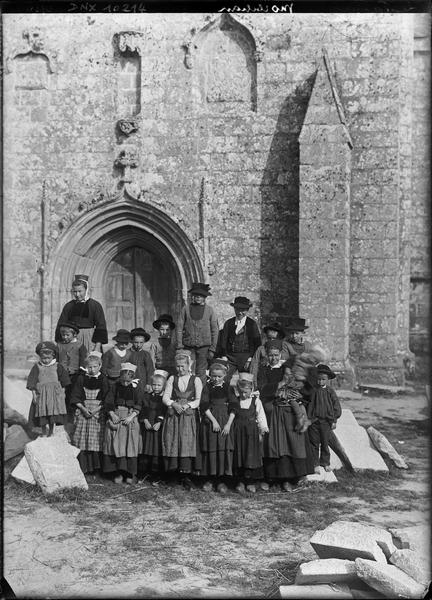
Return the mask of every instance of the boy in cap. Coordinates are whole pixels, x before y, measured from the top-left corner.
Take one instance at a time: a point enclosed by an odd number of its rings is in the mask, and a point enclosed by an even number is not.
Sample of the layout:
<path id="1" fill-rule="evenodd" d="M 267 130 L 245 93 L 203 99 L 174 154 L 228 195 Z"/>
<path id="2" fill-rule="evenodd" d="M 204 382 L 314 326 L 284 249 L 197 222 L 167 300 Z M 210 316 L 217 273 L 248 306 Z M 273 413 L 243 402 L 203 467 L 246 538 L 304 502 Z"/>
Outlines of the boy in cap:
<path id="1" fill-rule="evenodd" d="M 153 327 L 159 332 L 159 336 L 156 342 L 151 342 L 146 348 L 150 354 L 155 368 L 165 370 L 171 375 L 176 373 L 175 365 L 176 343 L 173 333 L 176 326 L 171 315 L 167 314 L 161 314 L 153 323 Z"/>
<path id="2" fill-rule="evenodd" d="M 334 389 L 328 386 L 329 380 L 336 377 L 335 373 L 325 364 L 319 364 L 317 367 L 317 378 L 318 386 L 311 394 L 310 400 L 307 409 L 307 415 L 311 422 L 308 431 L 309 438 L 313 452 L 315 472 L 319 474 L 321 465 L 327 471 L 331 471 L 330 462 L 330 453 L 328 444 L 331 430 L 336 428 L 336 421 L 341 415 L 341 408 L 339 400 Z"/>
<path id="3" fill-rule="evenodd" d="M 56 328 L 55 337 L 56 342 L 60 341 L 60 323 L 67 322 L 74 322 L 79 328 L 78 339 L 84 344 L 88 351 L 95 350 L 102 351 L 102 345 L 108 342 L 107 326 L 103 309 L 100 303 L 89 297 L 89 275 L 77 274 L 74 279 L 71 291 L 73 299 L 65 304 L 63 308 Z"/>
<path id="4" fill-rule="evenodd" d="M 195 373 L 205 384 L 206 378 L 206 372 L 208 361 L 214 357 L 219 331 L 218 322 L 214 309 L 210 306 L 206 304 L 206 298 L 211 295 L 209 285 L 201 282 L 194 282 L 189 292 L 192 301 L 182 309 L 178 323 L 177 334 L 177 350 L 186 349 L 190 351 L 192 359 L 195 365 Z"/>
<path id="5" fill-rule="evenodd" d="M 142 328 L 136 328 L 131 330 L 130 337 L 132 344 L 130 351 L 130 361 L 137 366 L 136 376 L 139 380 L 139 387 L 144 392 L 151 392 L 151 380 L 154 370 L 154 366 L 149 352 L 144 349 L 144 344 L 149 341 L 151 336 Z"/>
<path id="6" fill-rule="evenodd" d="M 121 363 L 131 362 L 131 352 L 129 348 L 130 340 L 130 332 L 125 329 L 119 329 L 116 335 L 112 339 L 116 342 L 115 345 L 103 354 L 101 371 L 108 379 L 111 385 L 115 383 L 119 379 Z"/>
<path id="7" fill-rule="evenodd" d="M 227 320 L 224 324 L 219 336 L 217 351 L 217 356 L 226 357 L 229 362 L 229 369 L 227 375 L 227 381 L 231 380 L 233 374 L 236 369 L 240 372 L 244 372 L 248 370 L 253 355 L 261 344 L 261 336 L 256 322 L 246 314 L 253 305 L 247 297 L 235 297 L 234 302 L 230 303 L 233 307 L 235 312 L 235 316 Z"/>

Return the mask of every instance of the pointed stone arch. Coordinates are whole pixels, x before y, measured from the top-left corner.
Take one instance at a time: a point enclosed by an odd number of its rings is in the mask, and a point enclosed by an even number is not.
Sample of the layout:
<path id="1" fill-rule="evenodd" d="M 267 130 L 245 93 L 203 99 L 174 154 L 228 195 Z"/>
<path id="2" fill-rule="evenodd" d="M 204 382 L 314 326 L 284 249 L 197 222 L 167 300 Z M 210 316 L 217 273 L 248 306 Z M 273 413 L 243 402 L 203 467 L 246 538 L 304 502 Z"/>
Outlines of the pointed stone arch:
<path id="1" fill-rule="evenodd" d="M 194 69 L 192 80 L 192 96 L 196 110 L 207 110 L 210 104 L 212 113 L 219 108 L 224 112 L 231 109 L 238 111 L 243 109 L 257 111 L 257 64 L 262 58 L 261 44 L 257 45 L 255 38 L 248 28 L 228 14 L 223 14 L 206 23 L 198 30 L 194 28 L 185 42 L 185 66 L 190 69 Z"/>
<path id="2" fill-rule="evenodd" d="M 74 274 L 81 272 L 90 275 L 91 296 L 104 304 L 104 293 L 105 277 L 109 265 L 116 255 L 129 247 L 136 246 L 149 249 L 161 260 L 169 263 L 173 273 L 179 303 L 184 302 L 187 296 L 187 291 L 193 281 L 204 280 L 202 262 L 193 242 L 173 219 L 159 209 L 147 203 L 126 204 L 122 201 L 103 204 L 81 216 L 65 231 L 50 258 L 45 271 L 46 287 L 43 294 L 44 312 L 43 333 L 48 337 L 52 334 L 63 305 L 71 298 L 69 290 Z"/>

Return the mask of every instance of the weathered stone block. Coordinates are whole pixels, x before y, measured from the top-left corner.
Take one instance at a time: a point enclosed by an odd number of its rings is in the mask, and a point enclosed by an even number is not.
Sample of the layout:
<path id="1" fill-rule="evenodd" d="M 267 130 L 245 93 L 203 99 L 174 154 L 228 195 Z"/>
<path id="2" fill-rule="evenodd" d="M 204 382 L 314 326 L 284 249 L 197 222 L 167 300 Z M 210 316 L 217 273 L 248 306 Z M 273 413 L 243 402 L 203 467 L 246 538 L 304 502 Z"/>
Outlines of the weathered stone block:
<path id="1" fill-rule="evenodd" d="M 404 469 L 408 469 L 408 466 L 406 462 L 395 449 L 385 436 L 379 432 L 371 426 L 366 429 L 368 434 L 378 451 L 387 456 L 394 462 L 397 467 Z"/>
<path id="2" fill-rule="evenodd" d="M 368 558 L 383 563 L 387 563 L 387 559 L 395 550 L 390 533 L 383 529 L 363 523 L 344 521 L 336 521 L 323 530 L 316 531 L 310 542 L 320 558 L 336 558 L 352 560 L 358 557 Z"/>
<path id="3" fill-rule="evenodd" d="M 388 472 L 388 468 L 384 461 L 378 452 L 374 447 L 365 429 L 359 425 L 351 411 L 343 408 L 341 417 L 338 419 L 336 429 L 332 431 L 334 443 L 332 447 L 349 467 L 356 471 L 369 469 L 377 471 Z"/>
<path id="4" fill-rule="evenodd" d="M 27 444 L 24 450 L 27 461 L 34 478 L 45 494 L 49 494 L 64 488 L 72 488 L 76 487 L 87 490 L 88 485 L 76 457 L 75 451 L 71 445 L 66 442 L 64 438 L 60 437 L 50 437 L 48 438 L 40 438 Z"/>
<path id="5" fill-rule="evenodd" d="M 431 580 L 431 572 L 429 559 L 418 553 L 413 550 L 407 549 L 398 549 L 389 557 L 389 562 L 400 569 L 419 583 L 427 587 Z"/>
<path id="6" fill-rule="evenodd" d="M 425 587 L 417 582 L 395 566 L 387 564 L 380 564 L 374 561 L 358 557 L 355 561 L 357 575 L 369 585 L 381 593 L 390 598 L 395 598 L 399 597 L 408 598 L 423 598 L 425 591 Z"/>
<path id="7" fill-rule="evenodd" d="M 417 552 L 424 556 L 429 556 L 430 550 L 430 528 L 429 524 L 423 524 L 421 525 L 417 525 L 398 528 L 392 528 L 389 530 L 398 546 L 398 547 L 403 549 L 408 548 Z"/>
<path id="8" fill-rule="evenodd" d="M 356 573 L 355 563 L 349 560 L 335 559 L 320 559 L 301 564 L 297 572 L 295 580 L 295 584 L 302 585 L 306 584 L 327 583 L 333 583 L 350 582 L 358 580 Z"/>
<path id="9" fill-rule="evenodd" d="M 17 424 L 13 424 L 7 428 L 6 436 L 4 441 L 3 450 L 3 457 L 5 461 L 6 461 L 22 453 L 24 450 L 26 444 L 32 440 L 25 431 L 22 426 Z"/>
<path id="10" fill-rule="evenodd" d="M 293 600 L 312 599 L 352 599 L 353 597 L 348 586 L 342 584 L 338 585 L 318 584 L 316 585 L 302 585 L 280 586 L 279 591 L 281 598 L 292 598 Z"/>

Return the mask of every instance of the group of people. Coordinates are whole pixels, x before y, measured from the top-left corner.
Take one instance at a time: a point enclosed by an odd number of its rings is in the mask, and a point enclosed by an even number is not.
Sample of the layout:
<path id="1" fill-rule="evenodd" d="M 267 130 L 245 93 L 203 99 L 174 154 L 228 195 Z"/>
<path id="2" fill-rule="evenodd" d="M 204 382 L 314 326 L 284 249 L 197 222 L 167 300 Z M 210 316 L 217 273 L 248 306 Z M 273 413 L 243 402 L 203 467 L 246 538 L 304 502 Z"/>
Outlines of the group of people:
<path id="1" fill-rule="evenodd" d="M 317 348 L 302 339 L 306 327 L 304 319 L 293 317 L 284 327 L 276 321 L 263 328 L 264 341 L 255 321 L 247 314 L 252 305 L 247 297 L 236 297 L 232 303 L 235 316 L 227 320 L 220 331 L 214 309 L 205 302 L 211 294 L 208 284 L 197 282 L 189 289 L 190 301 L 182 310 L 177 324 L 169 314 L 161 314 L 152 324 L 159 335 L 155 342 L 144 328 L 116 331 L 113 347 L 102 353 L 102 346 L 108 342 L 106 323 L 102 306 L 89 296 L 88 276 L 76 275 L 72 287 L 73 300 L 65 305 L 56 328 L 55 341 L 40 342 L 35 349 L 39 357 L 30 372 L 26 386 L 34 393 L 29 420 L 42 429 L 42 435 L 52 435 L 55 425 L 64 427 L 71 435 L 71 442 L 81 450 L 78 459 L 84 473 L 101 472 L 115 482 L 131 484 L 146 476 L 153 480 L 181 481 L 187 488 L 202 484 L 204 489 L 224 492 L 233 484 L 238 491 L 268 490 L 273 483 L 286 490 L 303 483 L 307 474 L 330 469 L 329 436 L 341 413 L 339 401 L 330 381 L 336 375 L 328 366 L 320 362 L 321 356 Z"/>

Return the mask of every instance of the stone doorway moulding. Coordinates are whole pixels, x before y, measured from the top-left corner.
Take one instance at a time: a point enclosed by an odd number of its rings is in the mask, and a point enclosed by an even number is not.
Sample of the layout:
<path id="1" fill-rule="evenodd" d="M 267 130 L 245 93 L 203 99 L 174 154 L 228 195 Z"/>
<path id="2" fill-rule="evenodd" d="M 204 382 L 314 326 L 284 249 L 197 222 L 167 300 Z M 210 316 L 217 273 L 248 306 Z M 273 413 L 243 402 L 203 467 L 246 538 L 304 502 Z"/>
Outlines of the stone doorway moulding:
<path id="1" fill-rule="evenodd" d="M 70 288 L 75 273 L 87 273 L 90 279 L 91 296 L 104 304 L 105 275 L 110 263 L 116 255 L 124 249 L 136 245 L 149 248 L 164 260 L 170 260 L 174 271 L 179 300 L 186 301 L 187 291 L 193 281 L 203 281 L 204 274 L 201 260 L 193 243 L 179 225 L 164 212 L 149 204 L 126 204 L 122 202 L 101 205 L 79 217 L 64 233 L 53 251 L 46 267 L 46 286 L 43 292 L 44 320 L 42 328 L 44 339 L 48 339 L 52 336 L 63 305 L 71 299 Z"/>

